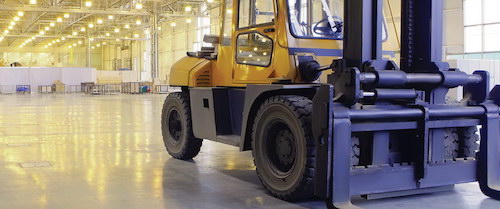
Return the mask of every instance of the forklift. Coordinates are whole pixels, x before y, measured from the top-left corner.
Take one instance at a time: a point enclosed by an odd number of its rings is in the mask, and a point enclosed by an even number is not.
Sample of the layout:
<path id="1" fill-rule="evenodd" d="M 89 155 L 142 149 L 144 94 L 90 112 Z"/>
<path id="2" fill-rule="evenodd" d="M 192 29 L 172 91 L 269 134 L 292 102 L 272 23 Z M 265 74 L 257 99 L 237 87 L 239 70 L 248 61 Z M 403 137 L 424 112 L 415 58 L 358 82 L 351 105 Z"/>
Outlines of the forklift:
<path id="1" fill-rule="evenodd" d="M 482 193 L 500 201 L 500 86 L 489 88 L 489 72 L 480 70 L 468 75 L 442 61 L 443 0 L 401 0 L 401 46 L 398 59 L 391 50 L 383 47 L 388 35 L 383 12 L 384 0 L 238 0 L 225 0 L 222 6 L 220 36 L 205 36 L 204 41 L 214 45 L 189 54 L 173 65 L 170 75 L 170 85 L 180 87 L 182 91 L 169 94 L 164 103 L 161 119 L 163 139 L 167 150 L 174 158 L 185 160 L 196 157 L 205 139 L 239 147 L 241 151 L 252 150 L 258 177 L 268 192 L 278 198 L 290 201 L 307 199 L 315 196 L 325 200 L 328 208 L 346 208 L 355 207 L 351 202 L 352 196 L 361 196 L 368 199 L 384 198 L 449 190 L 456 184 L 478 181 Z M 464 97 L 459 103 L 447 100 L 448 90 L 463 87 Z"/>

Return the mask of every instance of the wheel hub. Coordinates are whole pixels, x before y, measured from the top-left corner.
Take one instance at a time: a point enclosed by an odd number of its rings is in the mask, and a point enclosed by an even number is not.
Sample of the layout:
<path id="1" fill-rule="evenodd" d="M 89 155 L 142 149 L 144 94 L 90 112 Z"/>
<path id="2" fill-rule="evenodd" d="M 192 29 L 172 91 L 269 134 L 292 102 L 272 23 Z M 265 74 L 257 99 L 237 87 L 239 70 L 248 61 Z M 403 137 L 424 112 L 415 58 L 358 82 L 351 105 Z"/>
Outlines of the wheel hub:
<path id="1" fill-rule="evenodd" d="M 177 110 L 172 110 L 169 115 L 168 120 L 168 129 L 171 136 L 175 141 L 179 141 L 181 137 L 182 133 L 182 122 L 179 114 Z"/>
<path id="2" fill-rule="evenodd" d="M 278 134 L 277 138 L 276 151 L 279 160 L 282 164 L 287 166 L 291 165 L 294 161 L 295 157 L 295 152 L 293 142 L 293 136 L 290 130 L 281 130 Z"/>
<path id="3" fill-rule="evenodd" d="M 266 143 L 266 154 L 273 169 L 278 175 L 287 175 L 292 169 L 294 165 L 296 158 L 296 144 L 294 136 L 292 132 L 288 126 L 284 121 L 276 120 L 269 125 L 265 139 Z"/>

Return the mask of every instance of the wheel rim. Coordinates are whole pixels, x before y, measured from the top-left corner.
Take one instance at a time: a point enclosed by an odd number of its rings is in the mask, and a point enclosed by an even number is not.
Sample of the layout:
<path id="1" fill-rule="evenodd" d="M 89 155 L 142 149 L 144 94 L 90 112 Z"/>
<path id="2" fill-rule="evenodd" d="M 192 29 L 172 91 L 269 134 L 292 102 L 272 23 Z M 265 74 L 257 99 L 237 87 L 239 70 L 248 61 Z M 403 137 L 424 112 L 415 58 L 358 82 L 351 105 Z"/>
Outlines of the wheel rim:
<path id="1" fill-rule="evenodd" d="M 296 162 L 297 150 L 296 145 L 295 138 L 290 128 L 284 121 L 280 120 L 273 120 L 269 125 L 265 133 L 264 140 L 264 146 L 265 154 L 269 162 L 271 172 L 278 178 L 284 178 L 290 175 L 294 167 Z"/>
<path id="2" fill-rule="evenodd" d="M 173 141 L 177 143 L 178 142 L 181 140 L 183 130 L 182 129 L 182 123 L 180 115 L 178 111 L 174 109 L 173 109 L 169 112 L 168 117 L 168 129 L 170 136 L 173 140 Z"/>

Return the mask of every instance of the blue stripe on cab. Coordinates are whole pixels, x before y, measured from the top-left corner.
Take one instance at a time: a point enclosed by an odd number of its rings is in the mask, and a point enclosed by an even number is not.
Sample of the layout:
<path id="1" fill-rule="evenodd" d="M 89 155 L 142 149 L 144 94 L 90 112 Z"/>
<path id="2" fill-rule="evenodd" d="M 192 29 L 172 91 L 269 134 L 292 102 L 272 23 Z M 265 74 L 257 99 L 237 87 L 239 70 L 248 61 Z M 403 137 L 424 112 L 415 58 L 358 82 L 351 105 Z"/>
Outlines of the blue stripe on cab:
<path id="1" fill-rule="evenodd" d="M 339 49 L 329 49 L 311 48 L 289 48 L 288 51 L 289 51 L 289 55 L 294 55 L 297 53 L 313 53 L 317 56 L 330 56 L 341 57 L 343 54 L 343 50 Z M 388 55 L 392 57 L 395 57 L 395 52 L 393 51 L 383 51 L 383 55 Z"/>

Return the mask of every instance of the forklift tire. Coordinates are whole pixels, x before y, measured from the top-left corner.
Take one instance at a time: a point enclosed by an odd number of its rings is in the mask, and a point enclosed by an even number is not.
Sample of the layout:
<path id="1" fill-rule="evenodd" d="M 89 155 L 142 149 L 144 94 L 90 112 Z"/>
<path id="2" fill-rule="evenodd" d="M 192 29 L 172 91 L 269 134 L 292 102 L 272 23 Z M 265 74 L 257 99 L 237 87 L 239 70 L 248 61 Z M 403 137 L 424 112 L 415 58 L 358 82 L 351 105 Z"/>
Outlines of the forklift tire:
<path id="1" fill-rule="evenodd" d="M 313 197 L 315 168 L 315 149 L 311 126 L 312 100 L 302 96 L 274 96 L 264 101 L 258 111 L 253 125 L 252 142 L 254 161 L 258 177 L 268 192 L 274 196 L 283 200 L 292 201 L 306 199 Z"/>
<path id="2" fill-rule="evenodd" d="M 188 96 L 180 92 L 170 93 L 165 100 L 162 111 L 162 116 L 161 123 L 163 139 L 166 148 L 169 154 L 176 159 L 187 160 L 191 159 L 198 154 L 202 145 L 202 139 L 195 138 L 193 132 L 192 127 L 191 114 Z"/>
<path id="3" fill-rule="evenodd" d="M 445 159 L 454 159 L 460 157 L 476 157 L 476 153 L 479 148 L 479 144 L 477 143 L 479 140 L 479 136 L 477 133 L 477 127 L 473 126 L 474 127 L 456 128 L 449 128 L 445 130 L 445 141 L 444 139 L 445 147 Z M 464 144 L 460 143 L 460 139 L 463 139 L 462 143 Z"/>

